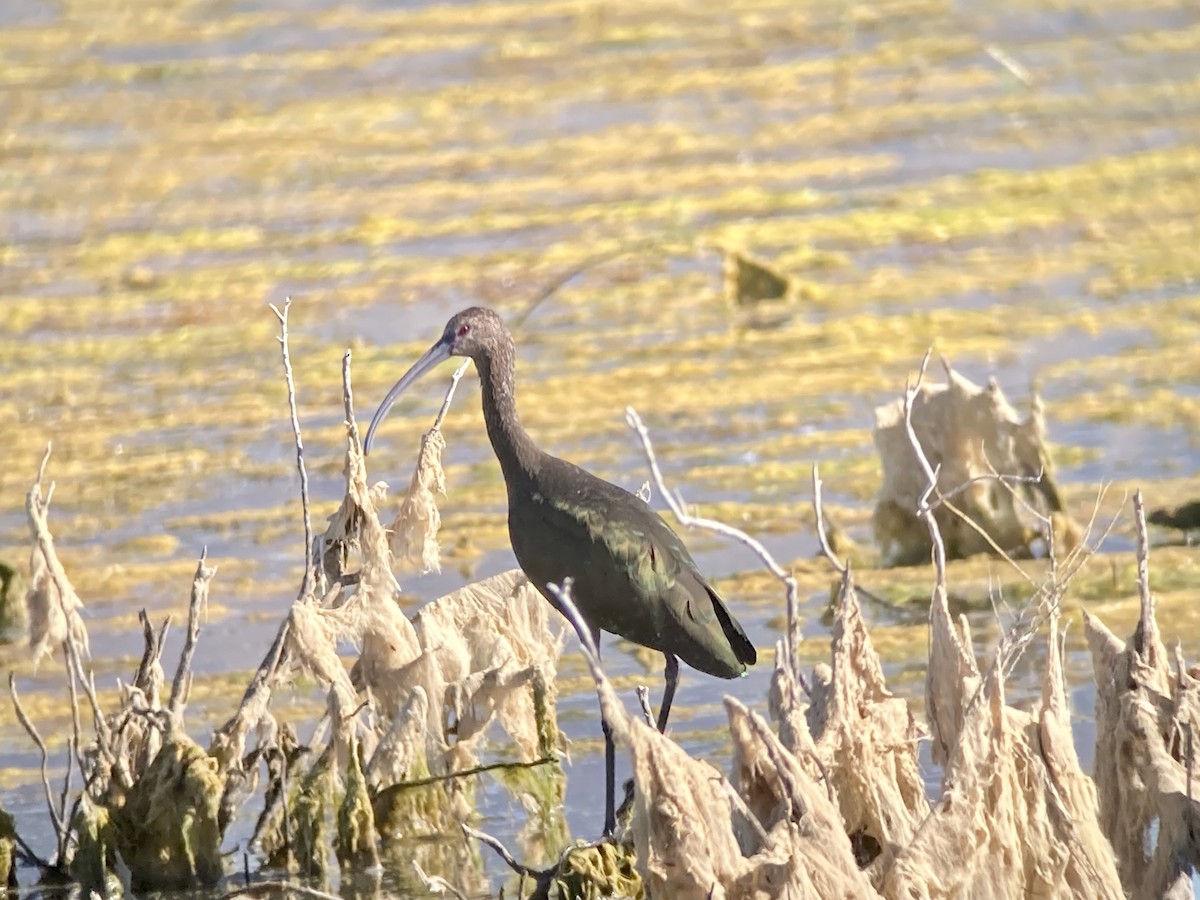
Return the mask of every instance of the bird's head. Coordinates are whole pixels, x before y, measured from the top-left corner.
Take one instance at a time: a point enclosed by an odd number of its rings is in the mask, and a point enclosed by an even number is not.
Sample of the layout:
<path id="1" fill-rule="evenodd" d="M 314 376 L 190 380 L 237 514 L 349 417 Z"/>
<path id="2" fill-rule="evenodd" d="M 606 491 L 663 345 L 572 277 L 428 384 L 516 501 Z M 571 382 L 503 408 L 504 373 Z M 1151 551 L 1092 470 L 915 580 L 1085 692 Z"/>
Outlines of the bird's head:
<path id="1" fill-rule="evenodd" d="M 363 444 L 364 453 L 369 453 L 377 429 L 394 403 L 404 391 L 426 373 L 452 356 L 468 357 L 476 361 L 508 340 L 506 329 L 499 315 L 491 309 L 483 307 L 471 307 L 454 315 L 447 323 L 440 338 L 391 388 L 372 419 Z"/>
<path id="2" fill-rule="evenodd" d="M 499 315 L 488 307 L 471 307 L 456 314 L 447 322 L 441 338 L 432 350 L 442 345 L 446 356 L 457 356 L 466 357 L 476 360 L 480 354 L 497 345 L 506 334 L 505 327 Z"/>

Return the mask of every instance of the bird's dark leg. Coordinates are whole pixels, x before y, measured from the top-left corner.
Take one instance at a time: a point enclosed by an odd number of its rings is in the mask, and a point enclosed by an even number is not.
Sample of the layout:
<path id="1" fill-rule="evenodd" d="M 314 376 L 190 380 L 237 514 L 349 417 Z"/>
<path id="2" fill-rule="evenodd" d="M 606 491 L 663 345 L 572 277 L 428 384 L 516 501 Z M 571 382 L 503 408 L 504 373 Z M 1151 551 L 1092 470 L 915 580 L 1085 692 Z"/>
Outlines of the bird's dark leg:
<path id="1" fill-rule="evenodd" d="M 664 653 L 666 663 L 664 672 L 665 680 L 665 687 L 657 722 L 659 732 L 664 734 L 671 706 L 677 686 L 679 665 L 677 657 L 670 653 Z"/>
<path id="2" fill-rule="evenodd" d="M 602 719 L 602 726 L 605 737 L 605 760 L 606 770 L 605 793 L 606 797 L 605 806 L 605 820 L 603 835 L 607 837 L 614 833 L 616 826 L 615 801 L 615 747 L 611 731 L 608 722 Z"/>
<path id="3" fill-rule="evenodd" d="M 602 728 L 605 738 L 605 819 L 603 833 L 605 837 L 612 835 L 616 827 L 615 800 L 615 747 L 610 726 L 602 714 Z M 600 632 L 597 628 L 593 633 L 593 643 L 596 648 L 598 660 L 600 649 Z"/>

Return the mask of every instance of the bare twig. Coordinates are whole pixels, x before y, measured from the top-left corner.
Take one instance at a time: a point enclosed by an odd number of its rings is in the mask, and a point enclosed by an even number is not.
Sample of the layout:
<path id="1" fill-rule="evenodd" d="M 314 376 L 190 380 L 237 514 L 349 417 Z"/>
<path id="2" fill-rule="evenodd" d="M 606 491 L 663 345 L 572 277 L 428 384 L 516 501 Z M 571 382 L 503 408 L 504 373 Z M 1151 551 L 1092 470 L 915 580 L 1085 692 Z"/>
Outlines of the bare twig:
<path id="1" fill-rule="evenodd" d="M 133 685 L 147 694 L 154 688 L 154 666 L 160 663 L 164 642 L 170 626 L 170 616 L 165 617 L 159 631 L 155 632 L 146 609 L 142 608 L 137 615 L 143 630 L 144 648 L 142 657 L 133 679 Z"/>
<path id="2" fill-rule="evenodd" d="M 205 565 L 207 548 L 202 549 L 192 584 L 188 618 L 188 629 L 185 643 L 173 681 L 168 706 L 169 713 L 178 720 L 186 703 L 190 692 L 192 660 L 198 640 L 200 627 L 200 611 L 207 605 L 209 583 L 217 571 L 217 567 L 209 567 Z"/>
<path id="3" fill-rule="evenodd" d="M 291 664 L 291 653 L 288 640 L 291 618 L 284 618 L 273 643 L 247 687 L 237 711 L 213 736 L 208 753 L 217 758 L 223 772 L 241 763 L 246 734 L 260 722 L 267 713 L 272 693 L 275 687 L 282 679 L 281 673 L 286 672 Z"/>
<path id="4" fill-rule="evenodd" d="M 452 375 L 450 384 L 444 398 L 443 403 L 432 425 L 430 430 L 438 429 L 440 428 L 449 409 L 458 385 L 471 363 L 469 359 L 462 363 Z"/>
<path id="5" fill-rule="evenodd" d="M 59 817 L 69 836 L 71 819 L 67 814 L 68 802 L 72 786 L 73 764 L 77 757 L 78 749 L 77 739 L 73 734 L 68 740 L 68 751 L 66 757 L 66 769 L 63 786 L 59 798 Z M 59 847 L 59 859 L 64 859 L 66 848 L 65 844 Z"/>
<path id="6" fill-rule="evenodd" d="M 572 579 L 569 577 L 564 579 L 561 585 L 550 583 L 546 586 L 562 609 L 563 613 L 576 631 L 582 650 L 591 673 L 598 685 L 608 682 L 601 667 L 599 650 L 593 633 L 582 617 L 572 598 Z"/>
<path id="7" fill-rule="evenodd" d="M 426 874 L 418 862 L 414 860 L 413 865 L 418 877 L 425 889 L 430 893 L 439 894 L 448 893 L 460 900 L 469 900 L 464 894 L 442 877 L 437 875 L 430 876 Z"/>
<path id="8" fill-rule="evenodd" d="M 25 713 L 17 691 L 15 673 L 9 672 L 9 689 L 15 713 L 19 722 L 40 752 L 40 771 L 47 804 L 59 849 L 59 859 L 61 860 L 66 841 L 67 831 L 60 812 L 55 803 L 48 770 L 48 750 L 37 729 Z"/>
<path id="9" fill-rule="evenodd" d="M 536 760 L 530 761 L 501 762 L 481 765 L 464 770 L 407 781 L 393 783 L 381 791 L 381 795 L 388 795 L 394 792 L 437 784 L 468 777 L 492 771 L 531 769 L 561 761 L 556 757 L 543 757 Z"/>
<path id="10" fill-rule="evenodd" d="M 852 578 L 849 560 L 843 563 L 835 554 L 829 541 L 825 526 L 822 492 L 823 483 L 819 475 L 818 465 L 814 464 L 812 470 L 813 502 L 818 542 L 823 554 L 837 573 L 844 578 L 850 577 L 860 595 L 878 603 L 887 603 L 881 597 L 858 584 Z M 796 674 L 803 686 L 803 677 L 797 670 Z"/>
<path id="11" fill-rule="evenodd" d="M 639 684 L 636 688 L 636 693 L 643 716 L 644 720 L 649 727 L 656 728 L 656 720 L 650 704 L 648 687 Z"/>
<path id="12" fill-rule="evenodd" d="M 301 600 L 312 594 L 315 574 L 312 556 L 313 536 L 308 491 L 308 478 L 304 459 L 302 435 L 298 415 L 294 381 L 288 341 L 288 313 L 292 302 L 290 296 L 285 299 L 282 311 L 274 304 L 269 304 L 270 308 L 279 320 L 281 333 L 278 339 L 281 349 L 291 420 L 296 448 L 297 466 L 300 478 L 301 494 L 305 540 L 305 568 L 300 596 Z"/>
<path id="13" fill-rule="evenodd" d="M 812 470 L 813 500 L 816 529 L 818 540 L 822 551 L 834 569 L 840 574 L 844 574 L 847 569 L 847 565 L 841 562 L 834 552 L 830 544 L 826 533 L 822 505 L 822 482 L 819 475 L 818 465 L 814 464 Z"/>
<path id="14" fill-rule="evenodd" d="M 131 786 L 132 782 L 125 766 L 112 749 L 111 731 L 99 701 L 95 685 L 94 673 L 84 671 L 81 655 L 72 635 L 69 631 L 64 644 L 64 651 L 68 661 L 69 670 L 78 681 L 89 701 L 93 715 L 93 724 L 96 731 L 98 745 L 102 753 L 117 766 L 118 773 L 126 787 Z"/>
<path id="15" fill-rule="evenodd" d="M 68 673 L 67 683 L 70 698 L 72 718 L 72 732 L 76 753 L 76 762 L 83 773 L 83 760 L 78 750 L 82 746 L 81 731 L 81 724 L 79 712 L 78 689 L 75 679 Z"/>
<path id="16" fill-rule="evenodd" d="M 992 465 L 985 452 L 983 456 L 988 463 L 990 473 L 969 478 L 947 492 L 938 491 L 938 499 L 942 504 L 978 483 L 997 481 L 1011 488 L 1021 484 L 1039 484 L 1045 476 L 1044 470 L 1039 470 L 1035 475 L 1019 475 L 998 473 Z M 1039 514 L 1038 518 L 1045 518 Z"/>
<path id="17" fill-rule="evenodd" d="M 638 435 L 656 486 L 674 515 L 683 526 L 712 531 L 739 542 L 754 552 L 770 572 L 784 584 L 786 592 L 786 602 L 788 625 L 788 637 L 785 648 L 789 667 L 795 670 L 795 650 L 801 638 L 797 605 L 797 583 L 795 577 L 778 563 L 762 543 L 740 530 L 719 521 L 690 515 L 684 509 L 679 497 L 668 489 L 655 455 L 648 431 L 634 408 L 626 407 L 626 421 Z"/>
<path id="18" fill-rule="evenodd" d="M 930 347 L 923 358 L 915 384 L 908 386 L 906 390 L 903 407 L 906 430 L 918 462 L 925 474 L 927 485 L 918 502 L 917 515 L 925 521 L 930 534 L 933 547 L 933 560 L 935 567 L 935 590 L 945 593 L 945 578 L 946 558 L 944 544 L 933 511 L 934 507 L 930 502 L 930 497 L 936 492 L 938 483 L 937 472 L 931 465 L 917 436 L 912 421 L 912 415 L 914 402 L 919 393 L 932 352 Z"/>
<path id="19" fill-rule="evenodd" d="M 497 852 L 504 861 L 514 872 L 525 877 L 533 878 L 539 890 L 544 890 L 549 887 L 555 872 L 554 868 L 542 870 L 534 869 L 517 861 L 512 854 L 499 839 L 489 834 L 472 828 L 463 823 L 461 827 L 465 835 L 487 845 Z"/>
<path id="20" fill-rule="evenodd" d="M 1138 624 L 1133 637 L 1134 647 L 1147 665 L 1154 666 L 1158 665 L 1157 652 L 1160 645 L 1155 622 L 1154 603 L 1149 581 L 1149 545 L 1143 497 L 1140 490 L 1136 490 L 1133 501 L 1138 538 L 1137 551 L 1137 576 L 1141 609 Z"/>
<path id="21" fill-rule="evenodd" d="M 354 414 L 351 369 L 352 351 L 348 348 L 343 355 L 342 373 L 343 397 L 346 424 L 356 451 L 361 454 L 361 446 L 356 419 Z"/>

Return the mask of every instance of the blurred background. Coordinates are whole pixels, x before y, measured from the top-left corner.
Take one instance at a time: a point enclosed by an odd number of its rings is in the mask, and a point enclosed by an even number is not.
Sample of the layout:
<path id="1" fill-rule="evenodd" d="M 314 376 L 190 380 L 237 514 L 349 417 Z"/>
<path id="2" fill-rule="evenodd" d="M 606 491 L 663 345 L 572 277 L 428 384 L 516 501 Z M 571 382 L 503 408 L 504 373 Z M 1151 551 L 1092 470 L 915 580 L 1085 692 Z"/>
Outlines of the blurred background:
<path id="1" fill-rule="evenodd" d="M 1136 616 L 1127 491 L 1141 486 L 1151 507 L 1200 496 L 1200 288 L 1200 5 L 1182 0 L 1082 0 L 809 2 L 805 0 L 389 3 L 287 0 L 8 0 L 0 10 L 0 562 L 25 574 L 30 546 L 23 501 L 47 442 L 53 441 L 51 527 L 87 611 L 99 684 L 110 693 L 141 656 L 138 608 L 181 621 L 200 548 L 220 567 L 198 652 L 189 723 L 197 740 L 231 712 L 297 589 L 304 551 L 291 433 L 271 303 L 292 296 L 291 339 L 317 529 L 342 497 L 341 351 L 350 346 L 360 423 L 458 308 L 484 302 L 513 321 L 562 280 L 517 329 L 519 408 L 539 444 L 633 490 L 648 476 L 623 410 L 633 404 L 649 426 L 668 480 L 704 513 L 744 527 L 805 576 L 806 653 L 825 658 L 829 571 L 813 558 L 810 465 L 820 462 L 829 512 L 864 555 L 863 582 L 888 600 L 865 610 L 896 691 L 921 701 L 929 571 L 871 572 L 871 513 L 881 474 L 871 435 L 875 407 L 898 396 L 929 346 L 979 383 L 993 376 L 1020 409 L 1039 390 L 1065 502 L 1083 523 L 1096 505 L 1119 518 L 1080 594 L 1118 631 Z M 399 573 L 408 611 L 468 581 L 510 568 L 502 478 L 485 439 L 473 375 L 448 416 L 442 573 Z M 766 657 L 748 678 L 729 686 L 684 672 L 672 727 L 685 748 L 726 766 L 723 691 L 765 710 L 771 649 L 783 626 L 782 593 L 745 550 L 692 534 L 687 537 Z M 600 823 L 602 749 L 592 690 L 568 641 L 559 717 L 573 742 L 565 813 L 572 832 L 590 836 Z M 402 490 L 445 387 L 436 377 L 410 392 L 389 419 L 370 461 L 371 476 Z M 0 716 L 0 797 L 32 837 L 46 827 L 32 750 L 7 712 Z M 1194 552 L 1172 546 L 1154 569 L 1166 639 L 1200 647 Z M 61 668 L 32 670 L 19 637 L 0 651 L 58 751 L 64 746 Z M 988 592 L 1010 574 L 1000 565 L 974 561 L 950 576 L 984 646 L 998 628 Z M 781 298 L 742 296 L 723 280 L 732 251 L 751 253 L 787 280 Z M 1091 759 L 1090 663 L 1075 628 L 1069 664 L 1081 756 Z M 511 837 L 526 813 L 500 786 L 481 790 L 482 827 Z M 605 652 L 612 673 L 658 687 L 661 661 L 616 643 Z M 1013 695 L 1036 690 L 1037 653 L 1014 676 Z M 315 711 L 317 695 L 298 687 L 287 701 Z"/>

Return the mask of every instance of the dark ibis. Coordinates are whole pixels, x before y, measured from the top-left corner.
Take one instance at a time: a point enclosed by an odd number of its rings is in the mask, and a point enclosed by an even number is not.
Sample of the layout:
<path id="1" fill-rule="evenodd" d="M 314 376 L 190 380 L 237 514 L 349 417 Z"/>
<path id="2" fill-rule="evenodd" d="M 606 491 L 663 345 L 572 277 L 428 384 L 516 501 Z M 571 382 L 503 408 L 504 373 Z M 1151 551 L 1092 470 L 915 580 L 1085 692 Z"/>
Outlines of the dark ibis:
<path id="1" fill-rule="evenodd" d="M 375 414 L 366 435 L 364 451 L 368 453 L 378 427 L 397 398 L 421 376 L 453 355 L 472 359 L 481 380 L 483 410 L 487 431 L 507 484 L 509 536 L 516 559 L 534 586 L 561 612 L 546 586 L 572 579 L 572 598 L 598 645 L 600 632 L 609 632 L 665 655 L 665 688 L 656 726 L 664 731 L 676 689 L 680 659 L 701 672 L 725 679 L 739 678 L 756 659 L 756 649 L 714 588 L 707 582 L 679 537 L 645 501 L 573 464 L 541 451 L 521 424 L 515 402 L 515 345 L 499 314 L 488 308 L 472 307 L 452 316 L 438 341 L 393 385 Z M 606 742 L 606 835 L 615 829 L 615 763 L 612 736 L 607 723 L 603 723 Z"/>
<path id="2" fill-rule="evenodd" d="M 1193 500 L 1172 508 L 1161 508 L 1153 510 L 1147 517 L 1148 522 L 1157 526 L 1173 528 L 1182 532 L 1186 544 L 1191 544 L 1191 532 L 1200 530 L 1200 500 Z"/>

